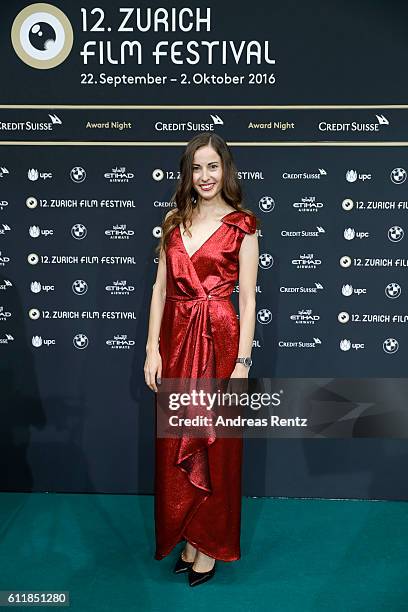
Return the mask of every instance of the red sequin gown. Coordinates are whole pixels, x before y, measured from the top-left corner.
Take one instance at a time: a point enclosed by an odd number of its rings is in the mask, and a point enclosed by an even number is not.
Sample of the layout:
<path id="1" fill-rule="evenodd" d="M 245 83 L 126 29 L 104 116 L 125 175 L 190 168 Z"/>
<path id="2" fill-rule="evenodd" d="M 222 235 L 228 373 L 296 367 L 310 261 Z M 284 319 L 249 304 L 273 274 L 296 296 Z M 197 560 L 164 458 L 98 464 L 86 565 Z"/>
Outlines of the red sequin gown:
<path id="1" fill-rule="evenodd" d="M 238 279 L 240 246 L 245 234 L 256 232 L 256 219 L 242 211 L 232 211 L 222 218 L 222 223 L 190 258 L 184 246 L 178 225 L 171 233 L 166 257 L 167 269 L 166 299 L 160 331 L 159 348 L 162 359 L 162 378 L 229 378 L 235 366 L 239 344 L 239 323 L 230 296 Z M 240 559 L 241 490 L 242 438 L 172 438 L 158 437 L 156 431 L 155 452 L 155 507 L 156 559 L 161 559 L 168 555 L 177 543 L 187 540 L 202 552 L 218 560 L 231 561 Z"/>

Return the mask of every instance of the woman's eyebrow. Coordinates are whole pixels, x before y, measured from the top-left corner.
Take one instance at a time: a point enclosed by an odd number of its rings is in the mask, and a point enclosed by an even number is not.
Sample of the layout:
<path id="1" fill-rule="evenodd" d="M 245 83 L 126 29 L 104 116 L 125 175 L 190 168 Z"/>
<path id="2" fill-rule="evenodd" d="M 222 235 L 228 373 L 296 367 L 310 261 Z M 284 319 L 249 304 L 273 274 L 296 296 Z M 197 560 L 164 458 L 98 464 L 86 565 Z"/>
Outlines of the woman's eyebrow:
<path id="1" fill-rule="evenodd" d="M 210 163 L 209 161 L 207 165 L 212 165 L 210 164 L 218 163 L 218 161 L 211 161 Z M 196 165 L 200 166 L 200 164 L 196 163 L 192 164 L 195 166 Z"/>

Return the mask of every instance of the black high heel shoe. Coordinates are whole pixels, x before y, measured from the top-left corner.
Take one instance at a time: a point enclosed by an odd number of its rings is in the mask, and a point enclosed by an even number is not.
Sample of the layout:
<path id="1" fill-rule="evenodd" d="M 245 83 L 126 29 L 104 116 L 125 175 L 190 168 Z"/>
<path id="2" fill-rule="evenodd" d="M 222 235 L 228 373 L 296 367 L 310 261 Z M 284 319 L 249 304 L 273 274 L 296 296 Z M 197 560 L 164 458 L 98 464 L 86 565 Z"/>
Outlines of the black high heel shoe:
<path id="1" fill-rule="evenodd" d="M 203 583 L 209 580 L 214 576 L 215 572 L 216 565 L 216 561 L 215 561 L 212 569 L 206 572 L 197 572 L 191 567 L 188 572 L 189 585 L 192 587 Z"/>
<path id="2" fill-rule="evenodd" d="M 191 568 L 194 562 L 189 562 L 185 561 L 182 557 L 182 553 L 180 553 L 179 557 L 174 567 L 173 572 L 177 574 L 181 573 L 186 572 Z"/>

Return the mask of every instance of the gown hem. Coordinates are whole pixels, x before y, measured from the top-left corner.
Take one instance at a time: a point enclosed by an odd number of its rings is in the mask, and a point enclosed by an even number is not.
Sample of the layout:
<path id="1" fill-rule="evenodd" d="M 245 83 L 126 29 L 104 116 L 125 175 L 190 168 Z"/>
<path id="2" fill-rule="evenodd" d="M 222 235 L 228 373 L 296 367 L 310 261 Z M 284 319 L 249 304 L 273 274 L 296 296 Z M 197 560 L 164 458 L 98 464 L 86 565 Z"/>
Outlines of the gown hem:
<path id="1" fill-rule="evenodd" d="M 157 550 L 154 556 L 155 560 L 161 560 L 168 556 L 177 545 L 185 540 L 187 540 L 196 548 L 201 552 L 219 561 L 230 562 L 239 560 L 241 558 L 241 554 L 237 555 L 239 556 L 228 557 L 216 555 L 207 549 L 196 543 L 190 539 L 183 533 L 180 539 L 174 544 L 169 547 L 167 551 L 163 553 L 158 553 Z"/>

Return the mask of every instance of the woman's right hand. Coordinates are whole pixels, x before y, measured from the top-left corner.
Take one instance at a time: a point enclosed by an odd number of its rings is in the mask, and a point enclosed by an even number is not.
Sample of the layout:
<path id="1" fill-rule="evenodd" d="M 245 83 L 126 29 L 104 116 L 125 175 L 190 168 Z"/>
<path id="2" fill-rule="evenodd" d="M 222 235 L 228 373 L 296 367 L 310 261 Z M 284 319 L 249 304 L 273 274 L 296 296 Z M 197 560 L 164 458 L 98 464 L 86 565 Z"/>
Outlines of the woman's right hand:
<path id="1" fill-rule="evenodd" d="M 155 349 L 151 349 L 147 350 L 145 363 L 144 368 L 145 381 L 149 388 L 156 392 L 158 391 L 156 383 L 156 373 L 157 375 L 157 381 L 159 385 L 161 383 L 162 365 L 162 359 L 158 347 Z"/>

